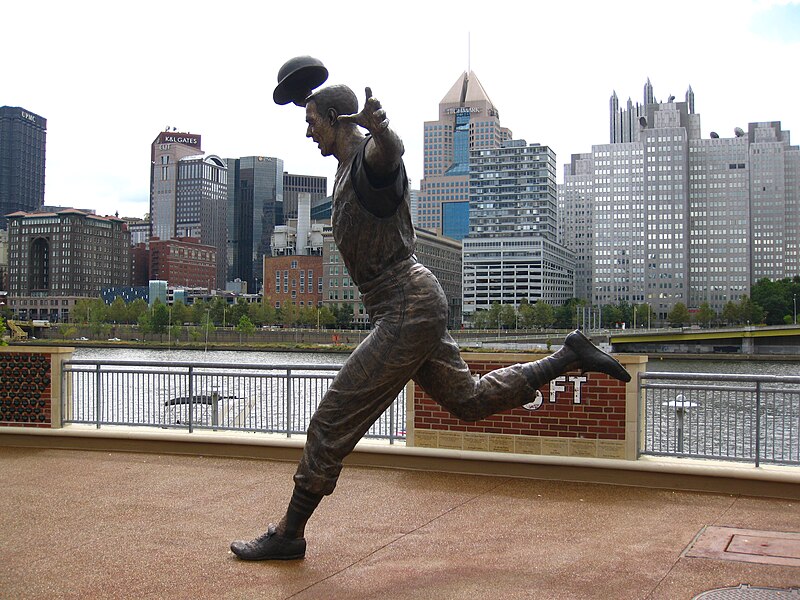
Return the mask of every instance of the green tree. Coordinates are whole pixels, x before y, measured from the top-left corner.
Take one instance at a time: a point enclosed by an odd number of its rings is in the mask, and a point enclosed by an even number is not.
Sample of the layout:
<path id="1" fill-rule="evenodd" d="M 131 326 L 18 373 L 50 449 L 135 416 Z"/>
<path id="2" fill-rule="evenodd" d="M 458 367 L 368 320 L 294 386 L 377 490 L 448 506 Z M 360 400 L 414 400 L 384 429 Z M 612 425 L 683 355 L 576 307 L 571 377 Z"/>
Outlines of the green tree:
<path id="1" fill-rule="evenodd" d="M 93 337 L 97 338 L 106 337 L 110 331 L 110 327 L 107 323 L 108 318 L 108 308 L 101 298 L 92 299 L 88 304 L 88 324 Z"/>
<path id="2" fill-rule="evenodd" d="M 670 324 L 674 326 L 682 326 L 689 323 L 691 320 L 691 316 L 685 304 L 681 302 L 675 304 L 671 311 L 668 313 L 667 318 Z"/>
<path id="3" fill-rule="evenodd" d="M 499 304 L 499 302 L 493 302 L 488 311 L 488 316 L 487 329 L 500 329 L 502 326 L 502 305 Z"/>
<path id="4" fill-rule="evenodd" d="M 128 304 L 127 317 L 127 323 L 138 323 L 141 315 L 146 313 L 149 311 L 149 307 L 146 301 L 141 298 L 136 298 L 135 300 Z"/>
<path id="5" fill-rule="evenodd" d="M 209 312 L 207 311 L 203 316 L 201 320 L 199 330 L 201 339 L 205 339 L 207 341 L 210 335 L 215 332 L 216 328 L 211 317 Z"/>
<path id="6" fill-rule="evenodd" d="M 523 329 L 533 329 L 535 326 L 535 312 L 532 305 L 526 301 L 525 301 L 519 305 L 519 326 Z"/>
<path id="7" fill-rule="evenodd" d="M 635 312 L 636 314 L 636 325 L 638 328 L 647 327 L 651 324 L 655 316 L 651 306 L 648 304 L 641 304 L 636 306 Z"/>
<path id="8" fill-rule="evenodd" d="M 71 320 L 73 323 L 88 324 L 91 305 L 91 299 L 85 298 L 79 298 L 76 302 L 70 314 Z"/>
<path id="9" fill-rule="evenodd" d="M 117 296 L 108 308 L 107 316 L 108 320 L 116 324 L 121 323 L 126 323 L 128 319 L 128 307 L 127 305 L 121 296 Z"/>
<path id="10" fill-rule="evenodd" d="M 318 308 L 318 320 L 320 327 L 325 328 L 329 328 L 335 325 L 336 321 L 336 317 L 335 316 L 328 306 L 322 306 Z"/>
<path id="11" fill-rule="evenodd" d="M 247 315 L 242 315 L 239 320 L 235 328 L 239 332 L 240 340 L 240 344 L 242 341 L 242 336 L 248 336 L 252 335 L 255 330 L 255 326 L 252 322 Z"/>
<path id="12" fill-rule="evenodd" d="M 347 303 L 342 304 L 338 303 L 334 303 L 332 306 L 332 311 L 335 318 L 335 326 L 339 329 L 351 329 L 353 326 L 354 317 L 353 306 Z"/>
<path id="13" fill-rule="evenodd" d="M 152 332 L 152 322 L 150 313 L 145 312 L 140 314 L 137 321 L 137 325 L 139 332 L 142 337 L 142 340 L 146 340 L 148 334 Z"/>
<path id="14" fill-rule="evenodd" d="M 513 305 L 501 305 L 499 316 L 503 329 L 514 329 L 517 325 L 517 311 Z"/>
<path id="15" fill-rule="evenodd" d="M 170 341 L 175 343 L 179 342 L 181 337 L 184 333 L 185 329 L 182 325 L 178 324 L 174 324 L 169 326 L 167 330 L 169 337 Z"/>
<path id="16" fill-rule="evenodd" d="M 489 311 L 485 310 L 477 310 L 472 317 L 472 324 L 473 328 L 478 329 L 488 329 L 489 325 Z"/>
<path id="17" fill-rule="evenodd" d="M 79 332 L 78 328 L 71 324 L 63 324 L 59 326 L 59 336 L 63 339 L 70 340 L 68 339 L 73 339 L 77 336 Z"/>
<path id="18" fill-rule="evenodd" d="M 235 304 L 228 309 L 228 323 L 233 324 L 238 324 L 242 316 L 249 314 L 248 305 L 247 301 L 243 298 L 238 298 Z"/>
<path id="19" fill-rule="evenodd" d="M 753 325 L 761 323 L 764 321 L 765 315 L 763 308 L 758 304 L 754 302 L 747 296 L 743 295 L 740 300 L 738 307 L 740 322 Z"/>
<path id="20" fill-rule="evenodd" d="M 546 302 L 540 300 L 534 304 L 532 308 L 533 324 L 536 327 L 540 329 L 546 328 L 554 324 L 555 320 L 555 311 L 554 307 Z"/>
<path id="21" fill-rule="evenodd" d="M 265 299 L 261 302 L 251 303 L 248 306 L 248 315 L 252 322 L 259 326 L 276 324 L 276 311 L 273 304 L 269 299 Z"/>
<path id="22" fill-rule="evenodd" d="M 227 326 L 230 322 L 227 314 L 228 308 L 227 302 L 221 296 L 215 296 L 210 303 L 210 311 L 212 320 L 216 325 Z"/>
<path id="23" fill-rule="evenodd" d="M 563 329 L 575 329 L 578 325 L 578 308 L 586 306 L 586 301 L 581 299 L 573 298 L 566 303 L 560 306 L 556 309 L 555 322 L 556 327 Z"/>
<path id="24" fill-rule="evenodd" d="M 197 300 L 191 305 L 189 313 L 190 311 L 189 321 L 193 323 L 200 324 L 205 322 L 206 316 L 210 309 L 209 303 L 203 300 Z"/>
<path id="25" fill-rule="evenodd" d="M 717 315 L 708 302 L 703 302 L 700 306 L 696 315 L 695 314 L 695 319 L 697 323 L 704 327 L 708 327 L 712 321 L 716 319 Z"/>
<path id="26" fill-rule="evenodd" d="M 182 325 L 187 322 L 189 322 L 189 309 L 181 300 L 174 302 L 171 308 L 172 315 L 171 317 L 171 321 L 173 324 Z"/>
<path id="27" fill-rule="evenodd" d="M 5 320 L 1 315 L 0 318 L 0 346 L 4 346 L 8 344 L 5 338 L 5 333 L 6 329 Z"/>
<path id="28" fill-rule="evenodd" d="M 170 321 L 170 316 L 168 307 L 157 299 L 153 306 L 151 316 L 151 329 L 153 333 L 158 334 L 163 341 L 163 336 L 167 331 Z"/>
<path id="29" fill-rule="evenodd" d="M 623 322 L 623 314 L 621 309 L 616 305 L 606 305 L 602 306 L 601 317 L 601 322 L 604 327 L 613 328 L 617 326 L 617 324 Z"/>
<path id="30" fill-rule="evenodd" d="M 626 323 L 626 327 L 632 326 L 633 316 L 633 306 L 626 301 L 622 299 L 616 306 L 619 312 L 619 322 Z"/>
<path id="31" fill-rule="evenodd" d="M 725 305 L 721 314 L 721 318 L 726 324 L 731 325 L 736 324 L 741 322 L 741 318 L 739 308 L 736 303 L 732 301 L 728 301 Z"/>

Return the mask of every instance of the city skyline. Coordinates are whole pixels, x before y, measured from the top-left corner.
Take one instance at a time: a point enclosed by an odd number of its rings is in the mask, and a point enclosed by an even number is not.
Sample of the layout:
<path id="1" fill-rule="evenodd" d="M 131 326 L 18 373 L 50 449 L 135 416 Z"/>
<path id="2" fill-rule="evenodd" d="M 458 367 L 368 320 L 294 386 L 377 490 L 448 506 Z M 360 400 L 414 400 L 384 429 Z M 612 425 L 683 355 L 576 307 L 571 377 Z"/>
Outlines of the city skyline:
<path id="1" fill-rule="evenodd" d="M 120 29 L 114 8 L 85 1 L 67 5 L 45 3 L 37 12 L 35 35 L 45 43 L 32 45 L 29 16 L 21 5 L 11 5 L 5 16 L 14 24 L 0 42 L 3 55 L 25 57 L 4 63 L 1 105 L 21 106 L 48 117 L 46 204 L 93 208 L 100 214 L 142 217 L 148 206 L 147 146 L 165 126 L 203 135 L 204 151 L 221 156 L 278 156 L 288 172 L 331 177 L 336 164 L 320 157 L 305 135 L 304 117 L 300 108 L 275 106 L 270 97 L 280 65 L 291 56 L 308 53 L 323 60 L 331 73 L 329 83 L 347 82 L 363 102 L 363 86 L 371 86 L 406 145 L 407 170 L 415 188 L 423 175 L 423 122 L 433 120 L 443 81 L 452 81 L 466 70 L 474 71 L 500 108 L 502 120 L 518 137 L 548 145 L 557 153 L 558 174 L 573 154 L 590 152 L 592 145 L 608 143 L 607 99 L 615 91 L 623 105 L 630 96 L 636 102 L 648 77 L 653 83 L 657 100 L 680 96 L 690 84 L 699 98 L 697 110 L 705 115 L 702 136 L 716 130 L 723 138 L 750 122 L 781 120 L 786 130 L 799 130 L 795 81 L 783 73 L 790 57 L 800 51 L 800 4 L 761 2 L 677 2 L 658 7 L 622 2 L 611 11 L 602 5 L 570 1 L 554 6 L 498 3 L 489 14 L 470 1 L 459 4 L 460 22 L 453 26 L 453 5 L 389 15 L 393 24 L 380 34 L 381 45 L 369 44 L 369 30 L 343 16 L 309 18 L 324 5 L 282 6 L 280 15 L 266 15 L 268 8 L 237 2 L 206 12 L 200 3 L 191 7 L 143 2 L 125 15 L 126 27 Z M 182 60 L 154 87 L 156 67 L 177 39 L 185 52 L 198 51 L 197 61 Z M 344 12 L 362 13 L 370 5 L 354 2 Z M 336 43 L 329 43 L 331 30 L 337 32 Z M 426 44 L 416 44 L 421 33 Z"/>

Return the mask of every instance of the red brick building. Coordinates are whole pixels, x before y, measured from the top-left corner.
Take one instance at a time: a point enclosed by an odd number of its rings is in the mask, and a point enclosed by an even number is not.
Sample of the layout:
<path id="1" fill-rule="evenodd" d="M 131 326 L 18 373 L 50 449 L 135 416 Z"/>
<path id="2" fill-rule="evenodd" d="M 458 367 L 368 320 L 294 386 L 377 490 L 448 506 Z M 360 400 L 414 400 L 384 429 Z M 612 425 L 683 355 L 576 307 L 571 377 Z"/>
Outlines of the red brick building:
<path id="1" fill-rule="evenodd" d="M 318 306 L 322 303 L 323 282 L 322 271 L 322 256 L 289 255 L 289 256 L 264 257 L 264 294 L 265 302 L 269 302 L 276 307 L 294 304 L 299 307 Z"/>
<path id="2" fill-rule="evenodd" d="M 136 287 L 147 286 L 150 279 L 149 274 L 149 251 L 145 243 L 138 243 L 131 248 L 131 260 L 132 286 Z"/>
<path id="3" fill-rule="evenodd" d="M 149 243 L 149 280 L 164 280 L 173 286 L 216 288 L 216 270 L 217 251 L 214 246 L 199 243 L 199 238 L 185 237 L 167 240 L 163 240 L 153 237 Z"/>

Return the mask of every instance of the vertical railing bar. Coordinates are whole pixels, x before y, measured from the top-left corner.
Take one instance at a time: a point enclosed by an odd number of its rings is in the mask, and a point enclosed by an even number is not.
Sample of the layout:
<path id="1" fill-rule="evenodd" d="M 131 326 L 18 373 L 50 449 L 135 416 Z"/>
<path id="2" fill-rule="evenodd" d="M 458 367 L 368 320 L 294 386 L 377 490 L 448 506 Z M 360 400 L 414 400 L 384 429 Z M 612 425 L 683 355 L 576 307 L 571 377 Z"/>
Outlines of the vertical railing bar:
<path id="1" fill-rule="evenodd" d="M 189 366 L 188 369 L 188 416 L 189 423 L 188 427 L 189 433 L 193 433 L 193 414 L 194 392 L 194 375 L 193 377 L 194 370 L 194 366 Z"/>
<path id="2" fill-rule="evenodd" d="M 755 463 L 755 467 L 760 467 L 760 454 L 761 432 L 761 381 L 756 381 L 756 413 L 755 417 L 756 421 L 756 442 Z"/>
<path id="3" fill-rule="evenodd" d="M 96 366 L 95 395 L 95 399 L 96 403 L 95 408 L 96 426 L 99 430 L 101 426 L 101 397 L 100 393 L 101 385 L 101 364 L 98 363 Z"/>
<path id="4" fill-rule="evenodd" d="M 292 369 L 286 369 L 286 405 L 285 409 L 286 415 L 286 428 L 287 438 L 290 438 L 292 434 L 292 428 L 291 417 L 292 419 L 291 401 L 292 379 L 291 381 Z"/>

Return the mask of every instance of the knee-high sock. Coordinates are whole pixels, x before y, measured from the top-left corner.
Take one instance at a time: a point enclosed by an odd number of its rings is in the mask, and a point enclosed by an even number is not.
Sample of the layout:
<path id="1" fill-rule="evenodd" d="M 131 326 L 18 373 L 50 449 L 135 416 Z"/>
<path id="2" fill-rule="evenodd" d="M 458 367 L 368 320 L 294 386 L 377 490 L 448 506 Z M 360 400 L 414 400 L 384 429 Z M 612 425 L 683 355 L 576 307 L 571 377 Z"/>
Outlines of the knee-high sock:
<path id="1" fill-rule="evenodd" d="M 323 496 L 307 492 L 297 487 L 295 487 L 285 516 L 281 524 L 282 534 L 291 538 L 300 538 L 304 536 L 304 529 L 307 522 L 321 501 Z"/>

